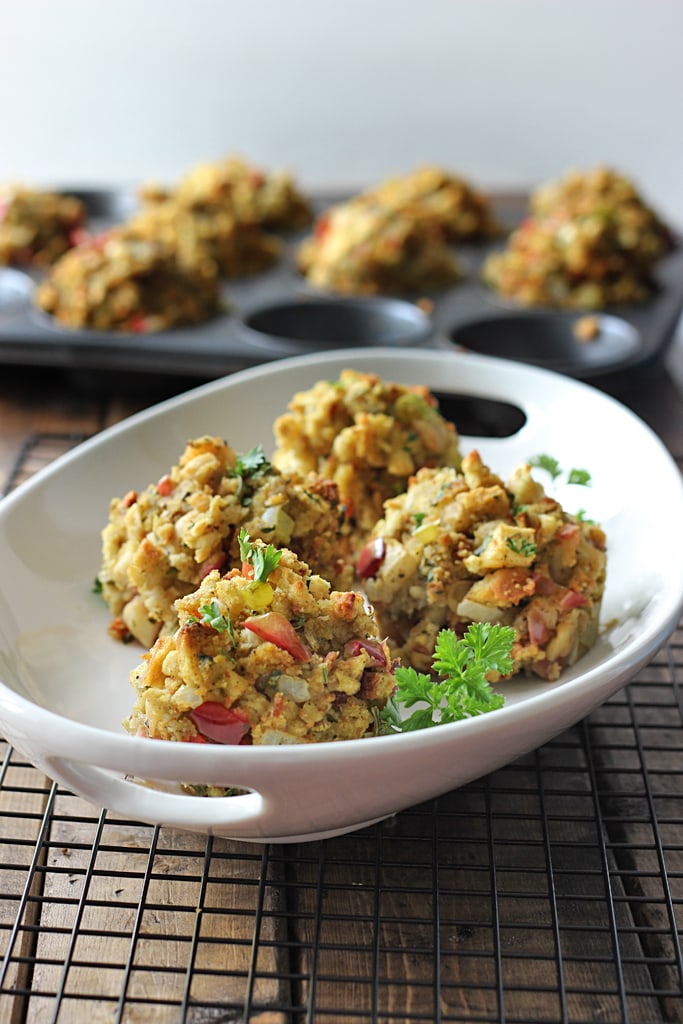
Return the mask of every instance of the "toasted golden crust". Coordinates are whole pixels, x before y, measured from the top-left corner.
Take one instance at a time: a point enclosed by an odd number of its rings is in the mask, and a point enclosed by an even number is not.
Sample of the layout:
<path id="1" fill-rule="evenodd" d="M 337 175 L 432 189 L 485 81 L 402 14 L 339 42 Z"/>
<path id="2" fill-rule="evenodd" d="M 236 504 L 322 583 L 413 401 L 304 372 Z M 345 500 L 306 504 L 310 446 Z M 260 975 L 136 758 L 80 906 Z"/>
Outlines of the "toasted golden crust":
<path id="1" fill-rule="evenodd" d="M 159 633 L 170 633 L 178 626 L 174 601 L 195 590 L 208 570 L 225 569 L 241 564 L 238 540 L 239 528 L 245 528 L 253 538 L 260 537 L 279 546 L 287 544 L 338 586 L 349 582 L 351 573 L 344 517 L 335 484 L 316 475 L 281 474 L 264 461 L 251 472 L 238 473 L 238 455 L 221 438 L 206 436 L 190 441 L 176 465 L 155 484 L 111 501 L 109 521 L 102 532 L 102 562 L 100 580 L 105 600 L 115 620 L 111 631 L 116 637 L 131 635 L 149 647 Z"/>
<path id="2" fill-rule="evenodd" d="M 395 208 L 385 205 L 370 195 L 362 195 L 332 207 L 317 219 L 313 233 L 301 244 L 297 253 L 297 264 L 309 283 L 318 288 L 346 294 L 405 294 L 438 291 L 454 283 L 460 276 L 459 266 L 447 243 L 443 229 L 436 218 L 418 204 Z"/>
<path id="3" fill-rule="evenodd" d="M 429 671 L 436 638 L 442 627 L 461 632 L 473 621 L 496 622 L 512 626 L 518 635 L 513 649 L 514 672 L 529 671 L 547 679 L 557 679 L 562 669 L 590 648 L 595 640 L 606 572 L 605 535 L 599 527 L 570 515 L 533 480 L 528 466 L 521 466 L 506 484 L 486 468 L 475 451 L 464 457 L 461 474 L 452 469 L 420 469 L 405 493 L 385 503 L 385 515 L 372 532 L 373 558 L 360 558 L 359 569 L 372 572 L 363 582 L 383 632 L 389 635 L 396 657 L 420 670 Z"/>
<path id="4" fill-rule="evenodd" d="M 170 190 L 151 184 L 142 189 L 142 199 L 147 202 L 163 201 L 171 197 L 181 208 L 197 210 L 209 208 L 220 208 L 231 213 L 236 220 L 243 224 L 259 225 L 276 230 L 288 230 L 305 226 L 313 219 L 310 203 L 297 186 L 289 173 L 282 171 L 265 171 L 251 165 L 238 156 L 231 156 L 214 163 L 202 163 L 193 168 L 181 179 L 176 187 Z"/>
<path id="5" fill-rule="evenodd" d="M 425 217 L 437 221 L 449 241 L 469 241 L 489 238 L 500 234 L 502 229 L 495 216 L 489 199 L 462 177 L 435 165 L 424 165 L 405 175 L 393 176 L 383 181 L 368 193 L 378 202 L 392 210 L 408 208 Z"/>
<path id="6" fill-rule="evenodd" d="M 121 230 L 124 237 L 155 242 L 161 242 L 174 253 L 181 266 L 195 271 L 205 268 L 227 278 L 254 275 L 270 267 L 280 257 L 281 245 L 280 240 L 263 231 L 259 225 L 238 220 L 230 209 L 220 205 L 205 205 L 198 209 L 185 206 L 173 199 L 146 205 L 140 212 L 128 220 Z"/>
<path id="7" fill-rule="evenodd" d="M 114 230 L 84 242 L 66 252 L 52 267 L 46 279 L 36 290 L 35 301 L 37 306 L 68 327 L 139 333 L 151 333 L 179 325 L 203 322 L 221 310 L 221 298 L 215 267 L 209 265 L 181 266 L 172 248 L 158 240 L 128 237 L 122 229 Z"/>
<path id="8" fill-rule="evenodd" d="M 84 203 L 77 197 L 23 187 L 17 187 L 0 194 L 0 264 L 14 264 L 46 269 L 77 243 L 79 236 L 83 234 L 87 219 L 87 211 Z"/>
<path id="9" fill-rule="evenodd" d="M 376 729 L 376 713 L 393 691 L 394 680 L 388 646 L 380 640 L 376 622 L 360 593 L 335 591 L 287 549 L 282 549 L 279 563 L 264 582 L 255 582 L 235 569 L 223 576 L 216 570 L 207 575 L 196 591 L 177 602 L 179 625 L 174 635 L 159 638 L 130 677 L 137 699 L 125 726 L 130 733 L 156 738 L 197 742 L 248 742 L 256 744 L 310 743 L 364 737 Z M 212 625 L 207 621 L 206 608 L 210 609 Z"/>
<path id="10" fill-rule="evenodd" d="M 388 383 L 374 375 L 345 369 L 336 382 L 319 381 L 310 389 L 293 396 L 288 411 L 274 423 L 276 449 L 272 462 L 283 471 L 316 472 L 335 481 L 358 538 L 370 530 L 381 515 L 384 500 L 403 491 L 411 475 L 423 465 L 460 465 L 457 429 L 440 414 L 437 402 L 426 388 Z"/>
<path id="11" fill-rule="evenodd" d="M 560 180 L 541 187 L 530 198 L 531 213 L 511 235 L 505 250 L 491 254 L 484 263 L 483 278 L 497 292 L 524 305 L 582 309 L 598 309 L 613 304 L 631 304 L 640 302 L 651 296 L 655 288 L 653 273 L 657 263 L 673 248 L 673 234 L 644 201 L 628 179 L 606 168 L 599 167 L 585 173 L 573 171 Z"/>

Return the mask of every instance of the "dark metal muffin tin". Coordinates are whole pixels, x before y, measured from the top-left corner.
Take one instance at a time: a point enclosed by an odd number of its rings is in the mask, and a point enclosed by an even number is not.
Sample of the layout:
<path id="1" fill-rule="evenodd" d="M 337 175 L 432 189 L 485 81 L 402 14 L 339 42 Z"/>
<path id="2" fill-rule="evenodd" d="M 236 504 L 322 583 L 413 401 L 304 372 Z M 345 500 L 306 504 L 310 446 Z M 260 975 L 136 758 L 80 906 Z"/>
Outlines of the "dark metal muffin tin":
<path id="1" fill-rule="evenodd" d="M 283 255 L 273 268 L 255 277 L 225 281 L 224 295 L 229 310 L 205 324 L 148 335 L 66 329 L 34 306 L 32 295 L 38 276 L 12 268 L 0 268 L 0 364 L 43 365 L 79 370 L 135 372 L 210 378 L 244 367 L 292 355 L 339 347 L 404 345 L 463 349 L 544 366 L 582 379 L 628 369 L 658 360 L 672 339 L 683 305 L 683 246 L 661 262 L 657 274 L 658 293 L 647 303 L 630 307 L 613 307 L 598 314 L 599 331 L 593 341 L 580 342 L 575 335 L 575 321 L 586 314 L 523 309 L 500 299 L 481 282 L 480 269 L 487 252 L 505 245 L 504 237 L 485 244 L 459 244 L 455 249 L 465 277 L 444 293 L 364 299 L 324 294 L 311 288 L 296 271 L 294 253 L 305 232 L 286 237 Z M 124 221 L 138 205 L 133 190 L 61 189 L 82 198 L 90 212 L 90 228 L 96 230 Z M 501 221 L 512 229 L 527 212 L 525 196 L 491 197 Z M 318 198 L 317 211 L 341 197 Z"/>

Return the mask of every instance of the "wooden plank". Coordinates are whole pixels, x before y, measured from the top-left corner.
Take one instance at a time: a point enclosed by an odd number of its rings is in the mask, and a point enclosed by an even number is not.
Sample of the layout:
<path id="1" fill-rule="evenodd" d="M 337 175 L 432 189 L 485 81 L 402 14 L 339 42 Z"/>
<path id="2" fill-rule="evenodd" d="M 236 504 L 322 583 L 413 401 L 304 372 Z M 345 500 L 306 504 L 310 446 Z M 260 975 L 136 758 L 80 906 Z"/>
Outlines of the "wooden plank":
<path id="1" fill-rule="evenodd" d="M 61 993 L 62 1012 L 71 1023 L 112 1021 L 120 999 L 132 1021 L 138 1013 L 153 1024 L 177 1021 L 190 974 L 188 1005 L 214 1005 L 240 1008 L 247 1000 L 263 848 L 215 839 L 207 849 L 207 837 L 154 829 L 109 815 L 100 822 L 90 805 L 66 793 L 58 798 L 47 865 L 33 991 L 25 1024 L 41 1024 L 52 1019 L 57 993 Z M 282 944 L 281 918 L 276 912 L 282 897 L 275 865 L 262 886 L 263 907 L 252 1003 L 262 1007 L 278 1005 L 286 996 L 282 989 L 288 973 L 286 945 Z"/>
<path id="2" fill-rule="evenodd" d="M 0 995 L 0 1020 L 15 1024 L 22 1020 L 25 1003 L 23 995 L 30 983 L 30 961 L 34 954 L 42 881 L 41 869 L 45 859 L 45 848 L 36 849 L 52 784 L 42 774 L 22 760 L 5 742 L 0 741 L 0 842 L 2 850 L 2 863 L 0 867 L 0 963 L 4 964 L 3 991 Z"/>
<path id="3" fill-rule="evenodd" d="M 548 827 L 535 785 L 538 779 L 532 764 L 525 794 L 519 771 L 496 773 L 490 784 L 501 789 L 489 816 L 485 803 L 486 780 L 442 798 L 438 819 L 429 813 L 429 806 L 402 814 L 378 835 L 343 836 L 316 850 L 299 849 L 296 860 L 296 885 L 289 898 L 304 1000 L 314 998 L 319 1012 L 353 1006 L 349 1020 L 362 1022 L 371 1011 L 392 1020 L 409 1011 L 433 1020 L 439 1012 L 455 1019 L 561 1019 L 567 1007 L 572 1020 L 620 1021 L 628 1008 L 642 1022 L 660 1020 L 660 1009 L 622 886 L 613 878 L 616 917 L 627 1006 L 622 1005 L 621 983 L 610 926 L 611 910 L 605 887 L 599 840 L 586 801 L 593 799 L 588 791 L 573 802 L 562 796 L 566 820 L 559 817 Z M 569 773 L 563 783 L 570 788 L 575 781 Z"/>

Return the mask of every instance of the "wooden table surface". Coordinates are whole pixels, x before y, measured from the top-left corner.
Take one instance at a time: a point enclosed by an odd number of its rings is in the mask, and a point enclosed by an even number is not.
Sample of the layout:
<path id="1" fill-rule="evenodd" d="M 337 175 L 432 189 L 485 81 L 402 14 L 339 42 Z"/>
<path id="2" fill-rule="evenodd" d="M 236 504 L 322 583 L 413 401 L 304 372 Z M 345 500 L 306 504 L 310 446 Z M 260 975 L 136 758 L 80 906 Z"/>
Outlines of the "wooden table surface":
<path id="1" fill-rule="evenodd" d="M 247 1021 L 282 1024 L 310 1021 L 683 1021 L 681 939 L 683 920 L 683 729 L 679 692 L 682 647 L 677 633 L 648 669 L 590 719 L 495 775 L 363 832 L 320 843 L 265 847 L 156 829 L 103 812 L 53 785 L 15 751 L 6 750 L 0 780 L 0 1019 L 4 1022 Z M 70 435 L 91 434 L 193 381 L 131 381 L 129 388 L 91 390 L 57 371 L 2 367 L 0 374 L 0 490 L 22 456 L 26 473 Z M 648 422 L 675 455 L 683 454 L 683 398 L 669 375 L 660 367 L 598 384 Z M 634 467 L 634 488 L 643 487 L 643 467 Z M 39 438 L 27 456 L 27 439 Z"/>

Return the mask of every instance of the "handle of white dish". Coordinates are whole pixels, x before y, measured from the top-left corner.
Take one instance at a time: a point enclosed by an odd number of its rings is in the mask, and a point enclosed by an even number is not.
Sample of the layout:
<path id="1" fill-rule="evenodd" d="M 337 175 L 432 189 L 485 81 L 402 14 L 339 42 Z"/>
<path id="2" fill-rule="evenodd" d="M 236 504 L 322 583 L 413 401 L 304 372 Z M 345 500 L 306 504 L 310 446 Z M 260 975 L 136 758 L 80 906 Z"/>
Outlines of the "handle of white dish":
<path id="1" fill-rule="evenodd" d="M 243 795 L 202 799 L 179 793 L 172 793 L 122 777 L 109 770 L 63 757 L 52 757 L 45 767 L 49 775 L 68 789 L 99 805 L 128 817 L 154 824 L 219 834 L 239 834 L 243 829 L 253 841 L 258 841 L 258 822 L 263 818 L 265 803 L 259 792 L 249 791 Z"/>

